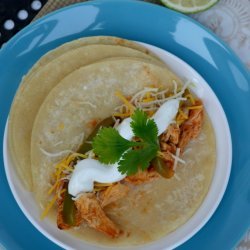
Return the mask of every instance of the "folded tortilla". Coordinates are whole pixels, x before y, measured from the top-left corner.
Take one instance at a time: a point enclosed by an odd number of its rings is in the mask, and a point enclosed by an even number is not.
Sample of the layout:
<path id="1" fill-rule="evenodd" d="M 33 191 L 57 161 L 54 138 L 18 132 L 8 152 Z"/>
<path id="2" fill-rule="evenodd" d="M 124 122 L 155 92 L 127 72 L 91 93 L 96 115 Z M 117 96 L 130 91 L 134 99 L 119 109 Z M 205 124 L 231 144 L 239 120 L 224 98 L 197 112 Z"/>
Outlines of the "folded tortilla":
<path id="1" fill-rule="evenodd" d="M 31 132 L 36 114 L 46 96 L 54 86 L 66 76 L 75 70 L 81 67 L 104 59 L 116 57 L 131 57 L 140 58 L 148 62 L 163 65 L 163 63 L 146 53 L 147 51 L 142 47 L 131 42 L 123 40 L 124 42 L 123 46 L 116 45 L 86 45 L 86 44 L 100 41 L 112 44 L 115 44 L 115 40 L 100 40 L 100 38 L 87 39 L 82 39 L 66 44 L 51 52 L 41 59 L 31 70 L 27 77 L 24 78 L 16 94 L 11 110 L 9 118 L 9 150 L 15 166 L 20 177 L 28 190 L 32 190 L 32 179 L 30 165 L 30 144 Z M 140 49 L 141 51 L 124 46 L 126 45 Z M 59 55 L 61 51 L 63 55 Z"/>
<path id="2" fill-rule="evenodd" d="M 154 64 L 131 58 L 109 59 L 83 67 L 73 72 L 58 83 L 45 99 L 36 117 L 32 131 L 31 146 L 31 161 L 35 195 L 38 202 L 43 209 L 51 198 L 47 193 L 51 185 L 51 177 L 56 163 L 69 153 L 76 150 L 82 142 L 91 132 L 90 122 L 97 119 L 101 120 L 112 115 L 115 108 L 122 103 L 115 94 L 118 90 L 126 96 L 131 96 L 146 87 L 158 84 L 172 91 L 174 86 L 173 81 L 182 84 L 180 79 L 167 69 Z M 119 225 L 124 232 L 129 232 L 130 236 L 121 236 L 114 240 L 107 237 L 85 226 L 81 227 L 77 233 L 81 238 L 96 244 L 117 246 L 128 245 L 139 245 L 156 240 L 166 235 L 182 225 L 194 214 L 201 204 L 208 191 L 214 171 L 216 152 L 215 140 L 212 126 L 206 115 L 204 124 L 200 135 L 195 140 L 191 141 L 182 157 L 186 164 L 178 164 L 174 177 L 170 179 L 161 178 L 148 184 L 143 184 L 131 189 L 127 196 L 117 201 L 105 210 L 108 216 Z M 76 234 L 75 230 L 71 231 Z"/>
<path id="3" fill-rule="evenodd" d="M 20 178 L 28 189 L 33 190 L 35 197 L 41 208 L 45 207 L 49 202 L 51 198 L 48 192 L 51 186 L 51 176 L 54 171 L 55 164 L 71 152 L 76 150 L 83 141 L 91 132 L 90 122 L 97 119 L 101 120 L 112 115 L 116 106 L 121 104 L 120 99 L 116 97 L 115 92 L 120 91 L 126 96 L 133 95 L 147 86 L 160 85 L 172 90 L 176 83 L 181 86 L 181 80 L 167 68 L 162 62 L 140 45 L 126 40 L 112 37 L 91 37 L 77 40 L 66 44 L 48 53 L 38 61 L 23 80 L 14 100 L 9 117 L 9 132 L 8 139 L 9 151 Z M 76 233 L 87 241 L 111 246 L 139 245 L 156 240 L 166 235 L 182 225 L 192 216 L 199 207 L 207 194 L 213 176 L 216 154 L 216 147 L 213 128 L 206 114 L 204 125 L 198 138 L 190 142 L 182 157 L 186 164 L 179 164 L 173 178 L 167 180 L 163 178 L 148 184 L 142 185 L 132 189 L 127 196 L 106 209 L 106 213 L 121 227 L 124 232 L 129 232 L 131 236 L 123 235 L 114 241 L 87 227 L 83 227 Z"/>

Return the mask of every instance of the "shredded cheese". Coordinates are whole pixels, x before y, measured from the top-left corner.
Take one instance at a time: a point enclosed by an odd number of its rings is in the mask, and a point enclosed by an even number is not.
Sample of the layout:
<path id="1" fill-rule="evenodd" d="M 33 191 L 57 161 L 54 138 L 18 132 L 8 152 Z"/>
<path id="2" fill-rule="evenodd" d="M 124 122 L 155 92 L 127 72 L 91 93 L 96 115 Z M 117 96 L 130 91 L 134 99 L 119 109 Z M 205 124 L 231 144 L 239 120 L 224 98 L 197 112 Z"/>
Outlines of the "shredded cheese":
<path id="1" fill-rule="evenodd" d="M 58 199 L 62 199 L 61 194 L 62 194 L 67 191 L 65 190 L 67 189 L 61 189 L 63 188 L 59 189 L 57 193 L 58 195 Z"/>
<path id="2" fill-rule="evenodd" d="M 48 190 L 48 195 L 50 195 L 55 191 L 56 193 L 52 200 L 50 201 L 43 212 L 41 216 L 41 219 L 45 218 L 49 212 L 49 211 L 53 206 L 55 202 L 57 197 L 60 197 L 61 193 L 66 191 L 65 189 L 60 191 L 62 180 L 67 179 L 70 174 L 73 170 L 73 168 L 71 162 L 78 158 L 86 158 L 89 156 L 80 153 L 76 153 L 74 152 L 66 157 L 54 166 L 55 171 L 54 172 L 51 177 L 52 177 L 53 186 Z"/>
<path id="3" fill-rule="evenodd" d="M 49 203 L 41 215 L 40 218 L 42 220 L 47 216 L 50 210 L 56 201 L 57 197 L 57 193 Z"/>
<path id="4" fill-rule="evenodd" d="M 152 110 L 150 111 L 148 111 L 149 118 L 150 117 L 152 117 L 153 116 L 155 112 Z"/>
<path id="5" fill-rule="evenodd" d="M 120 119 L 116 119 L 115 121 L 115 125 L 114 123 L 113 128 L 117 128 L 117 127 L 120 123 Z"/>
<path id="6" fill-rule="evenodd" d="M 152 92 L 150 93 L 154 92 L 158 92 L 158 88 L 154 88 L 146 87 L 144 89 L 138 92 L 132 97 L 131 102 L 132 103 L 134 103 L 136 99 L 143 97 L 147 92 Z"/>
<path id="7" fill-rule="evenodd" d="M 59 181 L 58 181 L 49 189 L 48 194 L 49 195 L 58 187 L 59 183 Z"/>
<path id="8" fill-rule="evenodd" d="M 172 154 L 172 156 L 174 159 L 174 164 L 173 169 L 175 172 L 178 162 L 177 157 L 179 157 L 180 152 L 180 148 L 177 148 L 176 153 L 176 157 L 174 158 Z"/>
<path id="9" fill-rule="evenodd" d="M 201 109 L 204 107 L 201 105 L 196 105 L 198 106 L 192 106 L 187 108 L 188 110 L 192 110 Z"/>
<path id="10" fill-rule="evenodd" d="M 68 166 L 64 164 L 62 164 L 62 169 L 65 169 L 70 172 L 74 171 L 73 170 L 73 168 Z M 64 171 L 65 170 L 63 170 L 63 171 Z"/>
<path id="11" fill-rule="evenodd" d="M 130 113 L 114 113 L 113 116 L 123 118 L 131 116 L 130 115 Z"/>
<path id="12" fill-rule="evenodd" d="M 164 90 L 154 93 L 151 93 L 151 95 L 155 97 L 164 98 L 166 94 L 169 90 L 168 89 L 164 89 Z"/>
<path id="13" fill-rule="evenodd" d="M 51 208 L 52 208 L 56 201 L 58 196 L 57 195 L 56 193 L 55 195 L 52 199 L 48 204 L 47 206 L 44 210 L 40 217 L 41 220 L 43 220 L 48 214 Z M 66 189 L 62 189 L 64 190 L 61 190 L 60 194 L 61 194 L 66 191 Z"/>
<path id="14" fill-rule="evenodd" d="M 77 158 L 88 158 L 88 156 L 80 153 L 75 153 L 75 152 L 66 157 L 54 166 L 55 170 L 51 177 L 54 184 L 53 185 L 48 191 L 48 195 L 50 195 L 53 193 L 52 192 L 56 191 L 57 194 L 55 194 L 60 196 L 61 192 L 61 191 L 57 189 L 60 189 L 60 185 L 63 179 L 68 179 L 68 177 L 73 170 L 71 163 L 73 161 Z M 41 216 L 41 218 L 45 218 L 49 211 L 52 207 L 56 199 L 56 196 L 55 196 L 43 212 Z"/>
<path id="15" fill-rule="evenodd" d="M 155 99 L 151 97 L 147 97 L 141 101 L 144 103 L 146 103 L 150 102 L 155 101 Z"/>
<path id="16" fill-rule="evenodd" d="M 95 154 L 94 154 L 93 150 L 89 150 L 91 151 L 86 152 L 87 158 L 93 158 L 91 159 L 95 158 Z"/>
<path id="17" fill-rule="evenodd" d="M 195 103 L 195 101 L 193 96 L 189 93 L 190 94 L 185 95 L 185 97 L 189 99 L 193 106 Z"/>
<path id="18" fill-rule="evenodd" d="M 185 119 L 188 119 L 188 116 L 180 109 L 179 108 L 179 113 L 181 116 L 182 117 Z"/>
<path id="19" fill-rule="evenodd" d="M 116 91 L 115 95 L 122 101 L 123 101 L 126 106 L 127 106 L 130 111 L 131 114 L 134 112 L 135 108 L 126 98 L 126 97 L 123 96 L 122 93 L 121 93 L 118 91 Z"/>
<path id="20" fill-rule="evenodd" d="M 173 169 L 175 172 L 178 162 L 179 162 L 183 164 L 187 163 L 182 159 L 178 156 L 180 156 L 180 148 L 177 148 L 176 153 L 175 155 L 171 154 L 171 155 L 174 159 L 174 164 Z"/>

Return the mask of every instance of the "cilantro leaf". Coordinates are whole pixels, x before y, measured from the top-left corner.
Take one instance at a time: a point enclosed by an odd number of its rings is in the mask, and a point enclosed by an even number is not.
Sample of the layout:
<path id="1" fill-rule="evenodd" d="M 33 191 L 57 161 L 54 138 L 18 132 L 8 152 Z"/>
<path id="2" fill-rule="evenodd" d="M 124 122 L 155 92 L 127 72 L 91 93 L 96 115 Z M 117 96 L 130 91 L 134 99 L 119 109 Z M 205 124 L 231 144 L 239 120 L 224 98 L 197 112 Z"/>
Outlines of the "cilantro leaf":
<path id="1" fill-rule="evenodd" d="M 157 126 L 153 120 L 148 118 L 146 113 L 139 109 L 136 109 L 134 113 L 131 118 L 132 118 L 131 127 L 134 134 L 136 136 L 142 139 L 144 142 L 153 143 L 157 144 L 158 139 L 157 138 L 158 130 Z"/>
<path id="2" fill-rule="evenodd" d="M 139 150 L 130 150 L 124 153 L 124 154 L 118 164 L 118 170 L 123 174 L 132 175 L 136 173 L 139 169 L 143 171 L 144 170 L 146 170 L 149 166 L 150 162 L 156 155 L 158 150 L 157 146 L 146 145 L 145 147 Z"/>
<path id="3" fill-rule="evenodd" d="M 98 133 L 96 137 L 93 140 L 93 150 L 95 154 L 99 157 L 100 162 L 107 164 L 112 164 L 119 161 L 119 160 L 125 151 L 132 147 L 136 143 L 127 140 L 120 136 L 120 135 L 116 129 L 112 128 L 102 128 Z"/>
<path id="4" fill-rule="evenodd" d="M 104 128 L 100 130 L 93 140 L 93 149 L 95 154 L 99 157 L 99 161 L 106 164 L 112 164 L 118 162 L 118 170 L 123 174 L 131 175 L 136 173 L 139 170 L 144 170 L 148 168 L 150 163 L 156 156 L 159 149 L 158 138 L 158 130 L 157 126 L 153 120 L 148 118 L 146 113 L 141 110 L 136 109 L 134 113 L 131 117 L 132 121 L 131 121 L 130 125 L 135 136 L 139 138 L 139 141 L 129 141 L 123 138 L 116 129 L 112 128 Z"/>

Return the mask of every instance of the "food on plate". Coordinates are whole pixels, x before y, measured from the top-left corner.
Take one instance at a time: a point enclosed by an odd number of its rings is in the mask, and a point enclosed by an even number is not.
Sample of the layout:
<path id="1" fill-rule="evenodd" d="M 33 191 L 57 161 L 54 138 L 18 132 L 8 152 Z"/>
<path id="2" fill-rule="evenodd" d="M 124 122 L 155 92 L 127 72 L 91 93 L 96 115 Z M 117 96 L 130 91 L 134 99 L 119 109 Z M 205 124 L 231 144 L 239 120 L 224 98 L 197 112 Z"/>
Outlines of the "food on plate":
<path id="1" fill-rule="evenodd" d="M 23 79 L 19 89 L 16 94 L 11 110 L 9 118 L 9 127 L 10 135 L 9 137 L 10 151 L 18 173 L 27 189 L 32 190 L 32 180 L 30 166 L 30 146 L 31 132 L 36 114 L 45 98 L 52 88 L 61 80 L 73 71 L 83 66 L 97 62 L 108 58 L 123 57 L 131 57 L 141 59 L 159 65 L 163 65 L 163 63 L 140 45 L 123 39 L 111 37 L 87 37 L 65 44 L 58 48 L 50 52 L 40 59 L 30 71 Z M 20 148 L 20 141 L 22 141 L 22 145 Z"/>
<path id="2" fill-rule="evenodd" d="M 120 100 L 115 93 L 120 92 L 125 96 L 132 95 L 141 90 L 146 86 L 166 82 L 167 86 L 171 84 L 172 89 L 172 80 L 181 85 L 181 81 L 168 69 L 134 59 L 126 59 L 122 58 L 103 61 L 83 67 L 71 73 L 55 86 L 50 92 L 41 106 L 37 115 L 33 126 L 31 142 L 31 157 L 32 173 L 34 184 L 34 191 L 38 199 L 42 204 L 47 203 L 47 198 L 46 191 L 49 186 L 49 180 L 53 170 L 52 166 L 58 162 L 58 158 L 62 157 L 71 151 L 76 151 L 78 147 L 86 136 L 92 132 L 91 121 L 97 118 L 97 122 L 106 118 L 112 116 L 115 107 L 119 106 Z"/>
<path id="3" fill-rule="evenodd" d="M 207 192 L 212 176 L 214 164 L 214 141 L 212 129 L 207 117 L 203 122 L 205 114 L 202 101 L 195 98 L 188 89 L 175 75 L 165 68 L 136 60 L 123 58 L 99 62 L 82 68 L 74 72 L 62 80 L 49 94 L 42 105 L 36 118 L 32 134 L 31 149 L 31 158 L 36 197 L 43 207 L 44 217 L 55 200 L 57 203 L 57 222 L 60 229 L 68 229 L 78 226 L 83 238 L 90 228 L 96 229 L 95 236 L 107 241 L 108 237 L 115 238 L 119 242 L 123 242 L 127 233 L 135 241 L 142 242 L 154 239 L 175 229 L 187 220 L 199 206 Z M 140 146 L 143 150 L 134 155 L 137 140 L 146 139 L 139 136 L 134 137 L 129 121 L 136 119 L 144 122 L 140 130 L 147 135 L 153 138 L 153 147 L 150 142 Z M 128 157 L 130 164 L 123 164 L 118 161 L 127 150 L 136 158 Z M 155 212 L 159 215 L 157 224 L 152 222 L 152 216 Z M 144 127 L 151 118 L 157 126 Z M 165 222 L 163 225 L 158 225 L 161 215 Z M 129 223 L 136 220 L 132 217 L 132 213 L 140 223 Z M 152 131 L 157 129 L 158 133 L 150 135 Z M 122 143 L 124 151 L 118 148 Z M 138 210 L 134 209 L 138 200 Z M 141 209 L 147 211 L 143 216 Z M 125 140 L 119 140 L 118 134 Z M 130 145 L 131 139 L 136 144 Z M 203 126 L 208 130 L 202 132 Z M 121 211 L 131 211 L 127 214 Z M 145 220 L 145 215 L 151 219 Z M 100 231 L 105 236 L 100 236 Z M 144 224 L 140 221 L 144 218 Z M 67 209 L 63 209 L 64 204 Z M 160 207 L 165 208 L 161 211 Z M 146 229 L 151 226 L 150 230 Z"/>
<path id="4" fill-rule="evenodd" d="M 34 75 L 24 81 L 17 94 L 18 98 L 29 100 L 32 111 L 31 123 L 27 132 L 27 146 L 23 152 L 29 165 L 25 168 L 31 178 L 33 185 L 32 191 L 41 210 L 41 220 L 50 216 L 60 230 L 64 230 L 96 244 L 119 246 L 138 245 L 157 240 L 175 230 L 189 220 L 202 203 L 208 191 L 214 172 L 216 149 L 213 129 L 204 107 L 203 101 L 192 94 L 193 83 L 179 79 L 171 70 L 152 54 L 139 51 L 136 47 L 130 48 L 113 45 L 88 45 L 65 52 L 60 48 L 62 55 L 52 52 L 55 59 L 50 61 L 50 57 L 34 69 Z M 15 117 L 17 107 L 13 105 L 11 113 L 13 117 L 11 126 L 16 128 L 20 122 L 23 127 L 26 123 Z M 46 75 L 54 80 L 43 81 L 44 87 L 37 91 L 38 79 L 42 81 Z M 19 101 L 16 96 L 14 103 L 19 103 L 19 111 L 27 109 L 25 102 Z M 13 130 L 9 130 L 10 141 L 18 137 L 11 135 Z M 30 94 L 25 93 L 25 88 L 30 88 Z M 17 162 L 21 157 L 15 154 Z M 85 49 L 87 54 L 81 55 Z"/>

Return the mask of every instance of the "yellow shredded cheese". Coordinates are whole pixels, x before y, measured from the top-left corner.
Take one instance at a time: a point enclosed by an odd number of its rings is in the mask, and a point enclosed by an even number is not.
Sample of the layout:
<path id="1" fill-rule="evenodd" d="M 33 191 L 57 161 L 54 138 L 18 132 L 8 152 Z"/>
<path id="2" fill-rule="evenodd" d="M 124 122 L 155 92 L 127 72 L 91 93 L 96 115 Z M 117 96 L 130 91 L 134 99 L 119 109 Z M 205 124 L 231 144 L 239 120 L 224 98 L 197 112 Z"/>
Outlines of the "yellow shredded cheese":
<path id="1" fill-rule="evenodd" d="M 130 115 L 130 113 L 114 113 L 113 116 L 117 117 L 126 118 L 124 117 L 129 117 Z"/>
<path id="2" fill-rule="evenodd" d="M 195 104 L 195 100 L 193 96 L 189 93 L 190 94 L 185 95 L 185 97 L 189 99 L 193 106 Z"/>
<path id="3" fill-rule="evenodd" d="M 47 216 L 50 210 L 53 206 L 55 203 L 57 199 L 57 194 L 55 194 L 55 195 L 52 199 L 48 204 L 41 215 L 40 218 L 42 220 Z M 66 190 L 67 189 L 62 189 L 64 190 L 61 190 L 60 194 L 64 193 Z"/>
<path id="4" fill-rule="evenodd" d="M 61 194 L 67 190 L 65 189 L 64 189 L 60 191 L 59 190 L 61 187 L 62 182 L 62 178 L 66 178 L 67 176 L 64 171 L 72 172 L 73 170 L 73 166 L 71 166 L 71 162 L 78 158 L 84 159 L 89 157 L 87 155 L 75 152 L 67 156 L 54 166 L 55 171 L 53 172 L 51 177 L 54 184 L 53 185 L 48 191 L 48 195 L 50 195 L 54 192 L 56 193 L 55 194 L 51 201 L 48 204 L 44 210 L 41 215 L 41 219 L 44 219 L 48 214 L 50 210 L 53 206 L 55 203 L 58 196 L 60 197 Z M 111 183 L 95 183 L 95 191 L 98 191 L 104 189 L 109 186 L 113 184 Z"/>
<path id="5" fill-rule="evenodd" d="M 177 125 L 180 125 L 188 119 L 188 115 L 186 114 L 179 108 L 178 114 L 176 120 Z"/>
<path id="6" fill-rule="evenodd" d="M 130 111 L 131 114 L 134 112 L 135 108 L 127 99 L 127 98 L 122 95 L 123 94 L 118 91 L 116 91 L 115 95 L 127 106 Z"/>
<path id="7" fill-rule="evenodd" d="M 68 156 L 66 163 L 66 165 L 69 165 L 71 161 L 72 161 L 77 157 L 81 157 L 83 159 L 88 158 L 88 156 L 80 153 L 72 153 L 72 154 Z"/>
<path id="8" fill-rule="evenodd" d="M 155 100 L 155 99 L 150 97 L 146 97 L 146 98 L 142 100 L 142 102 L 147 103 Z"/>
<path id="9" fill-rule="evenodd" d="M 155 112 L 151 110 L 152 111 L 148 111 L 147 114 L 150 116 L 148 117 L 152 117 L 153 116 Z"/>
<path id="10" fill-rule="evenodd" d="M 184 119 L 188 119 L 188 116 L 180 109 L 179 108 L 179 113 Z"/>
<path id="11" fill-rule="evenodd" d="M 57 197 L 57 193 L 49 203 L 45 209 L 44 210 L 40 217 L 41 220 L 43 220 L 48 214 L 50 210 L 56 201 Z"/>
<path id="12" fill-rule="evenodd" d="M 204 107 L 201 105 L 196 105 L 198 106 L 194 106 L 188 107 L 188 110 L 192 110 L 201 109 Z"/>
<path id="13" fill-rule="evenodd" d="M 60 182 L 58 181 L 56 182 L 55 183 L 50 189 L 49 188 L 48 195 L 49 195 L 57 188 Z"/>
<path id="14" fill-rule="evenodd" d="M 67 170 L 71 172 L 73 171 L 73 168 L 68 166 L 69 165 L 62 164 L 61 167 L 62 165 L 62 169 Z"/>
<path id="15" fill-rule="evenodd" d="M 149 92 L 147 92 L 146 95 L 146 99 L 149 99 L 151 97 L 151 93 Z"/>
<path id="16" fill-rule="evenodd" d="M 64 176 L 63 171 L 67 170 L 68 171 L 72 172 L 73 170 L 74 169 L 70 166 L 69 166 L 72 161 L 76 159 L 75 158 L 79 157 L 83 159 L 86 158 L 88 158 L 88 156 L 80 153 L 72 153 L 61 161 L 56 165 L 55 166 L 55 171 L 52 175 L 52 179 L 54 180 L 54 185 L 52 186 L 56 185 L 59 180 Z M 54 189 L 51 192 L 51 190 L 53 187 L 48 191 L 49 195 Z"/>

